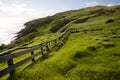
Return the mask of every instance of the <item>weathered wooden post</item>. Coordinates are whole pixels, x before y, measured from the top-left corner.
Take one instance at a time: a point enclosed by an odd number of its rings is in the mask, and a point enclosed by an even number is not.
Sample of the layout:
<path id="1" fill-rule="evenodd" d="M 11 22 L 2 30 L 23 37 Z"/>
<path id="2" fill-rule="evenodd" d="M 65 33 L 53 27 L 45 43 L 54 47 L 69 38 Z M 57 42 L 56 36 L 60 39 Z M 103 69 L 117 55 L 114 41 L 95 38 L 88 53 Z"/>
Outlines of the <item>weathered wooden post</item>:
<path id="1" fill-rule="evenodd" d="M 40 44 L 41 55 L 42 54 L 43 56 L 43 44 Z"/>
<path id="2" fill-rule="evenodd" d="M 49 49 L 49 45 L 48 44 L 50 43 L 46 42 L 46 51 L 49 52 L 50 50 Z"/>
<path id="3" fill-rule="evenodd" d="M 7 61 L 8 67 L 12 66 L 14 63 L 13 62 L 13 58 Z M 10 80 L 15 72 L 15 70 L 12 70 L 10 73 Z M 7 55 L 11 54 L 11 52 L 9 52 L 5 55 Z"/>
<path id="4" fill-rule="evenodd" d="M 32 51 L 31 53 L 31 57 L 32 56 L 34 56 L 34 51 Z M 35 62 L 35 58 L 33 57 L 32 60 L 32 62 Z"/>

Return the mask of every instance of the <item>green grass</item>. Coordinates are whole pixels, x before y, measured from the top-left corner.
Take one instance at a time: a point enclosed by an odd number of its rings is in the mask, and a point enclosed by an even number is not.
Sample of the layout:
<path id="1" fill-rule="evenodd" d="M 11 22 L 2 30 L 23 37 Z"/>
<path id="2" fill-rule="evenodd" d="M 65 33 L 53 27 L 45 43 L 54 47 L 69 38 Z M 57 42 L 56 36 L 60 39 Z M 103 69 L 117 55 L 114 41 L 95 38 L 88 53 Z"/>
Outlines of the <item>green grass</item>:
<path id="1" fill-rule="evenodd" d="M 106 35 L 106 31 L 107 31 L 110 32 L 108 30 L 104 31 L 104 30 L 100 31 L 93 31 L 89 32 L 86 34 L 83 33 L 85 32 L 76 33 L 72 34 L 67 42 L 59 51 L 50 53 L 52 56 L 42 62 L 40 61 L 35 65 L 32 66 L 26 69 L 25 71 L 18 73 L 14 76 L 14 80 L 20 80 L 18 79 L 25 80 L 47 80 L 119 80 L 120 68 L 120 48 L 119 50 L 120 44 L 119 46 L 120 42 L 117 40 L 120 40 L 120 38 L 114 38 L 109 37 L 114 35 L 113 34 L 109 34 L 107 37 L 103 37 Z M 105 27 L 106 30 L 108 26 L 108 25 L 107 25 L 103 27 Z M 119 33 L 118 31 L 118 33 L 116 32 L 118 35 Z M 114 27 L 116 27 L 115 24 Z"/>
<path id="2" fill-rule="evenodd" d="M 97 7 L 87 8 L 80 10 L 73 11 L 57 14 L 52 17 L 57 18 L 57 19 L 62 17 L 63 19 L 63 15 L 66 19 L 72 19 L 70 23 L 68 23 L 69 25 L 62 26 L 62 28 L 65 28 L 69 26 L 75 28 L 81 28 L 81 30 L 79 33 L 75 33 L 71 34 L 67 42 L 61 47 L 56 52 L 55 50 L 51 52 L 50 53 L 48 58 L 41 61 L 42 60 L 39 61 L 35 64 L 22 71 L 17 71 L 13 77 L 13 80 L 118 80 L 120 79 L 119 74 L 120 76 L 120 20 L 119 15 L 120 11 L 115 9 L 115 7 L 109 7 L 109 9 L 112 9 L 116 11 L 115 13 L 109 13 L 109 11 L 106 12 L 101 15 L 93 16 L 94 15 L 99 14 L 96 12 L 95 14 L 91 14 L 89 15 L 88 13 L 96 11 L 102 8 L 103 10 L 103 8 L 108 9 L 105 7 L 101 7 Z M 61 33 L 56 33 L 58 34 L 50 34 L 43 36 L 38 36 L 31 40 L 32 42 L 26 46 L 30 46 L 38 44 L 43 42 L 49 40 L 53 39 Z M 51 25 L 47 25 L 44 30 L 44 28 L 43 27 L 38 29 L 39 33 L 42 29 L 43 32 L 47 33 L 52 25 L 52 23 L 49 24 Z M 73 22 L 77 20 L 82 20 L 81 17 L 90 17 L 86 20 L 82 22 L 80 21 L 76 22 L 78 23 Z M 109 19 L 114 19 L 115 21 L 110 23 L 106 23 Z M 4 65 L 5 64 L 0 64 L 0 65 Z M 37 21 L 32 21 L 35 22 Z M 5 79 L 0 79 L 3 80 Z"/>
<path id="3" fill-rule="evenodd" d="M 57 34 L 52 33 L 54 34 L 47 34 L 43 36 L 39 36 L 33 39 L 32 43 L 27 46 L 31 46 L 36 45 L 42 43 L 43 43 L 47 41 L 53 40 L 54 39 L 60 35 L 60 33 L 55 33 Z"/>
<path id="4" fill-rule="evenodd" d="M 57 33 L 55 34 L 47 34 L 43 36 L 35 37 L 37 38 L 32 39 L 31 43 L 27 42 L 20 45 L 20 46 L 25 44 L 28 43 L 30 43 L 26 45 L 29 46 L 33 46 L 41 43 L 55 39 L 57 37 L 59 37 L 57 36 L 61 33 Z M 14 63 L 14 64 L 30 56 L 31 54 L 32 53 L 27 53 L 19 57 L 13 59 Z M 18 72 L 22 70 L 28 65 L 32 62 L 31 60 L 29 61 L 16 69 L 17 73 Z M 8 67 L 7 62 L 3 63 L 0 63 L 0 70 L 4 69 Z M 8 78 L 9 74 L 7 75 L 2 78 L 0 78 L 0 80 L 6 80 Z M 26 49 L 21 49 L 23 50 L 18 50 L 11 53 L 13 54 L 24 50 Z M 35 56 L 35 60 L 39 58 L 40 57 L 41 57 L 41 55 L 36 57 Z M 36 53 L 41 50 L 36 50 L 35 53 Z"/>

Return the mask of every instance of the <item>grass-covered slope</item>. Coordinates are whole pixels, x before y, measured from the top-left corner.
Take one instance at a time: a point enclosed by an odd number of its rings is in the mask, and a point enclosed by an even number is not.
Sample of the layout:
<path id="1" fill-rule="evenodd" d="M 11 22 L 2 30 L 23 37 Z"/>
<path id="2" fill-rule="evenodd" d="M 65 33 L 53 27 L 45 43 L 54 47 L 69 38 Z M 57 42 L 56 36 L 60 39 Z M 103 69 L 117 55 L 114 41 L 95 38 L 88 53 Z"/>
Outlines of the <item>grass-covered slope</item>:
<path id="1" fill-rule="evenodd" d="M 97 7 L 87 8 L 79 10 L 62 13 L 56 15 L 59 19 L 62 15 L 72 18 L 73 20 L 66 25 L 62 27 L 63 29 L 69 26 L 76 28 L 80 28 L 81 30 L 80 32 L 76 33 L 72 33 L 69 38 L 65 45 L 57 51 L 51 52 L 49 58 L 42 61 L 36 62 L 38 63 L 28 68 L 21 72 L 16 72 L 16 73 L 13 78 L 13 80 L 119 80 L 120 78 L 120 29 L 120 15 L 119 17 L 120 11 L 120 6 L 108 7 L 99 6 Z M 61 16 L 57 16 L 57 15 L 61 15 Z"/>
<path id="2" fill-rule="evenodd" d="M 43 18 L 38 19 L 27 22 L 23 25 L 27 26 L 19 32 L 18 31 L 17 39 L 11 43 L 8 47 L 9 48 L 17 46 L 22 44 L 23 43 L 27 45 L 27 44 L 31 44 L 29 42 L 36 37 L 50 33 L 62 32 L 63 31 L 67 28 L 70 27 L 76 27 L 71 25 L 73 24 L 84 23 L 88 21 L 89 19 L 99 17 L 104 17 L 100 19 L 103 19 L 108 16 L 110 19 L 110 17 L 114 19 L 118 19 L 120 11 L 120 6 L 107 7 L 105 6 L 96 6 L 94 7 L 89 7 L 78 10 L 74 10 L 58 13 L 52 16 L 50 16 Z"/>

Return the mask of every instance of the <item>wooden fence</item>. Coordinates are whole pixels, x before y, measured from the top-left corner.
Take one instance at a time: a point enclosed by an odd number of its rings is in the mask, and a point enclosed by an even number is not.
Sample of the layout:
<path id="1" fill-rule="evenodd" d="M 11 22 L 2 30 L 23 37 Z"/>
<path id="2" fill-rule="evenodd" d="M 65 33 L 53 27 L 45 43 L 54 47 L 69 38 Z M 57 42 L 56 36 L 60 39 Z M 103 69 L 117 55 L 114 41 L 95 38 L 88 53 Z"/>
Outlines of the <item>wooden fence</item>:
<path id="1" fill-rule="evenodd" d="M 25 63 L 31 60 L 33 62 L 29 64 L 29 65 L 35 62 L 41 58 L 42 56 L 43 55 L 46 53 L 49 53 L 50 49 L 57 46 L 56 42 L 57 43 L 61 44 L 65 43 L 65 42 L 71 33 L 76 32 L 78 32 L 78 29 L 69 29 L 65 31 L 61 34 L 61 35 L 56 38 L 56 39 L 49 41 L 33 46 L 29 47 L 25 47 L 13 48 L 9 50 L 5 51 L 1 53 L 0 54 L 0 64 L 3 63 L 7 62 L 7 66 L 8 64 L 7 68 L 2 69 L 0 72 L 0 78 L 4 76 L 9 73 L 10 73 L 10 77 L 12 77 L 15 71 L 15 69 L 19 67 Z M 30 54 L 30 56 L 25 58 L 25 59 L 22 60 L 16 63 L 15 64 L 13 59 L 23 55 L 24 55 L 26 54 Z M 38 56 L 41 55 L 41 57 L 40 57 L 37 59 L 34 58 L 37 56 Z M 40 50 L 37 52 L 35 52 L 35 50 Z M 18 50 L 20 51 L 17 51 Z"/>

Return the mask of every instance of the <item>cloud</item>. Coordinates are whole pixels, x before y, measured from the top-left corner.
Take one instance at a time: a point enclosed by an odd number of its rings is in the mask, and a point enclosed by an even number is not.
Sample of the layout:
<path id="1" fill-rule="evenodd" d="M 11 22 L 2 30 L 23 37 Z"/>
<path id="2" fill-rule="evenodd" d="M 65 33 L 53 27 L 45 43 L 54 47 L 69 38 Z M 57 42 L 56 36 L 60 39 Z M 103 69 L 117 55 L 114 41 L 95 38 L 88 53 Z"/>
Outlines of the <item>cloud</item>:
<path id="1" fill-rule="evenodd" d="M 43 17 L 51 14 L 52 12 L 53 14 L 53 11 L 47 10 L 48 11 L 44 10 L 46 11 L 40 10 L 38 10 L 27 7 L 27 5 L 25 4 L 18 4 L 20 5 L 16 4 L 13 4 L 9 5 L 5 5 L 0 7 L 0 17 L 15 17 L 28 18 L 33 18 L 34 17 L 35 18 L 39 16 L 39 17 Z"/>
<path id="2" fill-rule="evenodd" d="M 115 4 L 109 3 L 111 4 L 107 4 L 106 6 L 113 6 Z"/>
<path id="3" fill-rule="evenodd" d="M 3 5 L 4 4 L 1 0 L 0 3 L 0 5 Z"/>
<path id="4" fill-rule="evenodd" d="M 23 24 L 27 21 L 37 18 L 44 17 L 50 15 L 51 15 L 56 12 L 52 11 L 53 10 L 39 10 L 28 7 L 27 4 L 6 4 L 0 1 L 0 33 L 1 31 L 0 36 L 0 43 L 4 43 L 6 44 L 10 42 L 16 34 L 13 34 L 19 31 L 20 29 L 24 28 Z"/>
<path id="5" fill-rule="evenodd" d="M 95 6 L 99 4 L 98 2 L 89 2 L 84 4 L 86 5 L 84 6 L 88 7 Z"/>

